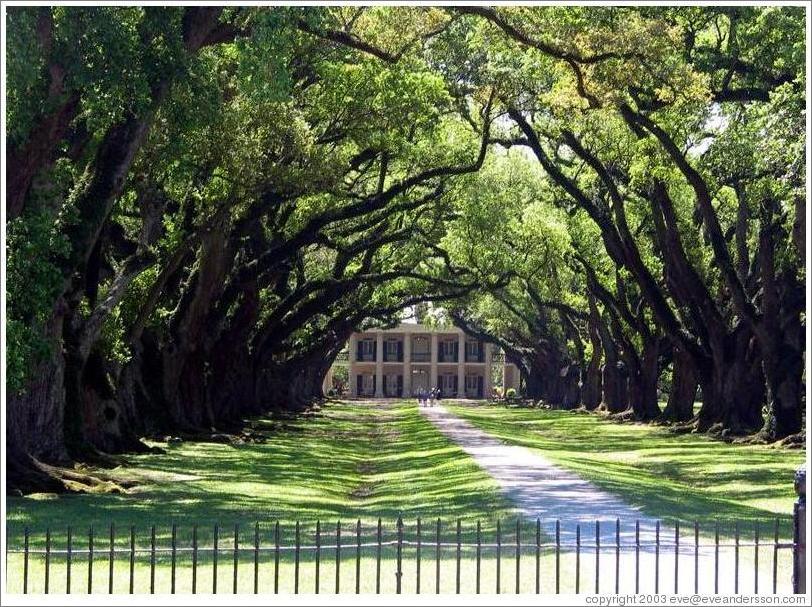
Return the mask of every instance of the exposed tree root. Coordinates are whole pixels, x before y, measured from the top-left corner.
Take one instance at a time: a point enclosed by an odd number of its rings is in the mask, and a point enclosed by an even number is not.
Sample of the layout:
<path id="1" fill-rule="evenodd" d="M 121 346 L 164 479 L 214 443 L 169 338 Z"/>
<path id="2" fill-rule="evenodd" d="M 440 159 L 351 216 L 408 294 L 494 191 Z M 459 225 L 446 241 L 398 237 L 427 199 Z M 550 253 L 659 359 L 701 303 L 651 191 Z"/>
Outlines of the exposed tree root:
<path id="1" fill-rule="evenodd" d="M 790 435 L 774 443 L 776 447 L 804 449 L 806 444 L 805 431 Z"/>
<path id="2" fill-rule="evenodd" d="M 120 479 L 109 473 L 101 470 L 84 471 L 85 469 L 72 468 L 47 464 L 26 455 L 9 457 L 7 471 L 7 486 L 10 493 L 20 495 L 42 492 L 57 493 L 126 493 L 128 488 L 134 486 L 134 482 Z"/>
<path id="3" fill-rule="evenodd" d="M 615 413 L 606 413 L 605 417 L 613 422 L 622 423 L 636 422 L 639 421 L 636 417 L 634 410 L 630 408 L 624 411 Z"/>
<path id="4" fill-rule="evenodd" d="M 739 444 L 753 444 L 770 445 L 776 448 L 786 448 L 801 449 L 805 448 L 805 431 L 785 437 L 782 439 L 777 440 L 767 432 L 763 430 L 755 434 L 747 436 L 735 438 L 732 442 Z"/>

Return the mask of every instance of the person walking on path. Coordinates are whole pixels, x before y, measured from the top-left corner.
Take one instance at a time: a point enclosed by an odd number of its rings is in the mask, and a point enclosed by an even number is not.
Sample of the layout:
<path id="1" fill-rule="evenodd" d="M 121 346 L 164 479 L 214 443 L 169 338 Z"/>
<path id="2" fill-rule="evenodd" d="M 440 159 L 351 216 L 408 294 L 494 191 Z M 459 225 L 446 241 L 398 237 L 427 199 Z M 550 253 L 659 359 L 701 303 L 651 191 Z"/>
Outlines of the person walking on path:
<path id="1" fill-rule="evenodd" d="M 420 386 L 417 391 L 418 402 L 418 406 L 422 408 L 425 404 L 426 397 L 424 387 Z"/>

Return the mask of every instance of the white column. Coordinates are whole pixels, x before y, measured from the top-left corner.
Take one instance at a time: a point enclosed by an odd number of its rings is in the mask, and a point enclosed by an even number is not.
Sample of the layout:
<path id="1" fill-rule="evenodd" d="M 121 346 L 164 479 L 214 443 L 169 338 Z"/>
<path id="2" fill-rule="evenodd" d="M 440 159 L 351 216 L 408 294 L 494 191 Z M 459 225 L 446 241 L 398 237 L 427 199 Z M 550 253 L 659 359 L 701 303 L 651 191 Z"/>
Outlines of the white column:
<path id="1" fill-rule="evenodd" d="M 412 376 L 411 367 L 411 334 L 405 333 L 403 337 L 404 341 L 403 350 L 403 396 L 407 397 L 411 396 L 411 380 Z"/>
<path id="2" fill-rule="evenodd" d="M 428 388 L 430 391 L 437 387 L 438 373 L 438 369 L 437 365 L 438 359 L 438 333 L 432 333 L 431 336 L 430 371 L 430 384 Z"/>
<path id="3" fill-rule="evenodd" d="M 485 365 L 483 389 L 483 397 L 488 400 L 492 394 L 492 361 L 493 345 L 488 343 L 484 343 L 483 346 L 485 349 Z"/>
<path id="4" fill-rule="evenodd" d="M 357 335 L 354 333 L 350 336 L 348 348 L 348 376 L 350 395 L 357 397 L 358 395 L 357 390 L 356 367 L 355 368 L 357 353 Z"/>
<path id="5" fill-rule="evenodd" d="M 457 369 L 457 395 L 460 399 L 465 397 L 465 348 L 466 338 L 465 333 L 460 332 L 459 337 Z"/>
<path id="6" fill-rule="evenodd" d="M 376 376 L 375 397 L 383 397 L 383 358 L 384 354 L 383 349 L 384 339 L 383 332 L 379 330 L 376 334 L 377 343 L 376 348 Z"/>

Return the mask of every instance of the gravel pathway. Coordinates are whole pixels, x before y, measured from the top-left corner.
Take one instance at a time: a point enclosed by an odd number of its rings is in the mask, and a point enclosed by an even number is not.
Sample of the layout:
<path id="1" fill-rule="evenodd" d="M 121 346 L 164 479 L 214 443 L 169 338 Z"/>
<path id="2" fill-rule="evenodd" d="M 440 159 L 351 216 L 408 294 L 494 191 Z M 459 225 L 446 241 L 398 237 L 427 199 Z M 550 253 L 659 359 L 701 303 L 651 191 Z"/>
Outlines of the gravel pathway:
<path id="1" fill-rule="evenodd" d="M 657 520 L 645 515 L 636 507 L 553 463 L 538 451 L 504 443 L 453 414 L 441 405 L 420 408 L 421 413 L 446 436 L 457 444 L 493 477 L 520 514 L 533 519 L 540 518 L 549 542 L 555 539 L 556 520 L 560 521 L 560 540 L 563 551 L 574 552 L 580 526 L 582 581 L 584 590 L 593 590 L 596 567 L 596 524 L 599 523 L 600 549 L 598 553 L 600 591 L 613 593 L 617 581 L 620 592 L 634 592 L 638 583 L 641 592 L 673 592 L 676 580 L 679 592 L 694 593 L 696 572 L 699 572 L 699 591 L 706 594 L 714 591 L 717 567 L 719 593 L 734 592 L 736 585 L 735 549 L 729 540 L 722 540 L 718 562 L 709 529 L 702 529 L 699 548 L 695 549 L 693 524 L 683 523 L 676 548 L 674 522 L 661 522 L 659 530 L 659 550 L 657 546 Z M 747 593 L 754 591 L 754 548 L 747 545 L 752 539 L 742 538 L 739 553 L 739 591 Z M 772 592 L 772 547 L 764 546 L 759 552 L 759 589 L 763 592 Z M 640 549 L 636 550 L 638 521 Z M 780 583 L 779 591 L 787 589 L 787 583 Z"/>

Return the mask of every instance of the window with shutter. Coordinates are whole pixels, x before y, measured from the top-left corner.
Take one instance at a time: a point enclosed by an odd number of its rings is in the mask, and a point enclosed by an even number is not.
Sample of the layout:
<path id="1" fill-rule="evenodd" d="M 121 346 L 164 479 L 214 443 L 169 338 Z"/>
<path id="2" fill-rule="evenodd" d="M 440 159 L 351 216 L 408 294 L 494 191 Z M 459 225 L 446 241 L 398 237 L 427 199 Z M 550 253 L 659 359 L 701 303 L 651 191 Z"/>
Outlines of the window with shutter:
<path id="1" fill-rule="evenodd" d="M 475 341 L 466 341 L 466 362 L 479 362 L 479 342 Z"/>
<path id="2" fill-rule="evenodd" d="M 362 339 L 358 345 L 359 348 L 358 361 L 374 361 L 376 358 L 376 342 L 372 339 Z"/>
<path id="3" fill-rule="evenodd" d="M 400 343 L 397 339 L 388 339 L 385 343 L 384 360 L 388 362 L 394 362 L 398 360 L 398 356 Z"/>

